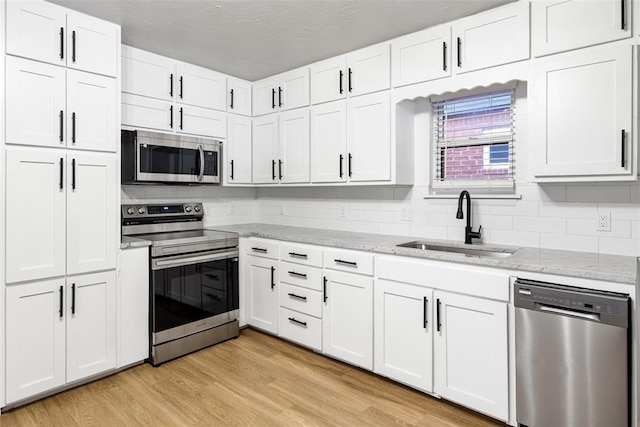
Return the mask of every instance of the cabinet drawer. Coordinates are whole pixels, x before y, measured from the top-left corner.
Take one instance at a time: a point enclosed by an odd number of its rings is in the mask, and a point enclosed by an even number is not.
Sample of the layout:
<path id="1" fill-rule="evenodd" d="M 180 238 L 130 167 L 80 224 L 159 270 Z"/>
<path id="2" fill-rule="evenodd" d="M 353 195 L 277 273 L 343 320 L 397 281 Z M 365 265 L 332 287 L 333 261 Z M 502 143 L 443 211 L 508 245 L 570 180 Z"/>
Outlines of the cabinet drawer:
<path id="1" fill-rule="evenodd" d="M 249 238 L 247 244 L 247 254 L 252 255 L 264 257 L 274 259 L 278 259 L 279 253 L 279 243 L 276 241 L 266 239 L 254 238 Z"/>
<path id="2" fill-rule="evenodd" d="M 317 247 L 299 244 L 283 243 L 280 247 L 280 258 L 281 260 L 299 264 L 303 264 L 318 267 L 322 267 L 322 249 Z"/>
<path id="3" fill-rule="evenodd" d="M 320 351 L 322 344 L 322 320 L 308 315 L 303 314 L 284 308 L 280 308 L 279 315 L 279 329 L 281 337 L 311 348 Z"/>
<path id="4" fill-rule="evenodd" d="M 282 282 L 279 297 L 280 295 L 280 306 L 313 316 L 320 318 L 322 315 L 322 292 L 307 289 L 283 283 Z"/>
<path id="5" fill-rule="evenodd" d="M 318 291 L 322 290 L 322 270 L 318 268 L 294 264 L 291 263 L 281 262 L 280 267 L 280 273 L 281 281 L 287 283 Z"/>
<path id="6" fill-rule="evenodd" d="M 135 95 L 123 93 L 121 99 L 122 125 L 140 128 L 149 128 L 169 131 L 173 130 L 174 125 L 173 110 L 173 106 L 171 102 Z"/>
<path id="7" fill-rule="evenodd" d="M 325 268 L 367 275 L 373 275 L 373 255 L 368 253 L 357 252 L 341 250 L 324 250 L 324 264 Z"/>

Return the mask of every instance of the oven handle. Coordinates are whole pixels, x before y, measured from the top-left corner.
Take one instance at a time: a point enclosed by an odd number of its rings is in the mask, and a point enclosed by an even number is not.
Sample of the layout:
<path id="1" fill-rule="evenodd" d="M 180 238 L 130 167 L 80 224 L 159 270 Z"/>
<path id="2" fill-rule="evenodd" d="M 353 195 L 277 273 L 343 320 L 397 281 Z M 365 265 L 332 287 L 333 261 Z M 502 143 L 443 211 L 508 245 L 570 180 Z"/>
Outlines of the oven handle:
<path id="1" fill-rule="evenodd" d="M 199 144 L 198 149 L 200 157 L 200 169 L 199 173 L 198 180 L 201 181 L 203 180 L 205 167 L 204 162 L 205 160 L 203 146 Z"/>
<path id="2" fill-rule="evenodd" d="M 174 257 L 159 259 L 152 259 L 152 270 L 158 270 L 194 264 L 204 262 L 220 260 L 232 258 L 236 258 L 238 254 L 236 250 L 231 252 L 227 251 L 220 253 L 208 253 L 200 255 Z"/>

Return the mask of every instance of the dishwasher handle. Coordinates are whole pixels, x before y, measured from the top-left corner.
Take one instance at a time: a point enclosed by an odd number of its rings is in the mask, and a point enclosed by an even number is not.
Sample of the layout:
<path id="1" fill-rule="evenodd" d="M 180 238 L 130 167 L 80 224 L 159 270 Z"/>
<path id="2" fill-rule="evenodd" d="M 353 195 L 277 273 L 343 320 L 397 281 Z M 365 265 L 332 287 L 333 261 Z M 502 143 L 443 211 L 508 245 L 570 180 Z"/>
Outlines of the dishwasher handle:
<path id="1" fill-rule="evenodd" d="M 560 308 L 539 303 L 535 303 L 534 308 L 539 311 L 580 318 L 600 322 L 600 315 L 596 313 L 586 313 L 578 311 L 567 309 Z"/>

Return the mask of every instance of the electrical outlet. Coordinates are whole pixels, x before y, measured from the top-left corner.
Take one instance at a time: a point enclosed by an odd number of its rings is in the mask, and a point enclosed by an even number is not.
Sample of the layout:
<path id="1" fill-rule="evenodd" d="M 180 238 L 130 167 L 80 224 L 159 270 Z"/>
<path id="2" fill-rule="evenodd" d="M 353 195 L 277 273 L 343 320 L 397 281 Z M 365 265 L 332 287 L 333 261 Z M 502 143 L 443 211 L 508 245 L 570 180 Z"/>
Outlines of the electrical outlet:
<path id="1" fill-rule="evenodd" d="M 412 208 L 402 208 L 401 211 L 401 220 L 404 221 L 413 221 L 413 212 Z"/>
<path id="2" fill-rule="evenodd" d="M 610 212 L 599 212 L 597 218 L 597 226 L 596 230 L 599 231 L 611 231 L 611 216 Z"/>

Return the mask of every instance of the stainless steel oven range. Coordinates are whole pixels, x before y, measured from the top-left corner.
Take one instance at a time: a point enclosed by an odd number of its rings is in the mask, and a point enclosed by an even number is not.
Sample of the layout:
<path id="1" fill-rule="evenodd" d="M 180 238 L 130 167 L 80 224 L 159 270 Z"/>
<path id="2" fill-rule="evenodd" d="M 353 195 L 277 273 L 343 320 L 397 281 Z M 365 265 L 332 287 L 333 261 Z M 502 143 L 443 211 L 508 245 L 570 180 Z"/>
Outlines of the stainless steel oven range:
<path id="1" fill-rule="evenodd" d="M 202 203 L 151 205 L 122 205 L 122 235 L 142 238 L 152 242 L 150 250 L 150 363 L 155 366 L 172 359 L 239 335 L 238 258 L 238 235 L 234 233 L 204 229 L 202 220 L 204 215 Z"/>

